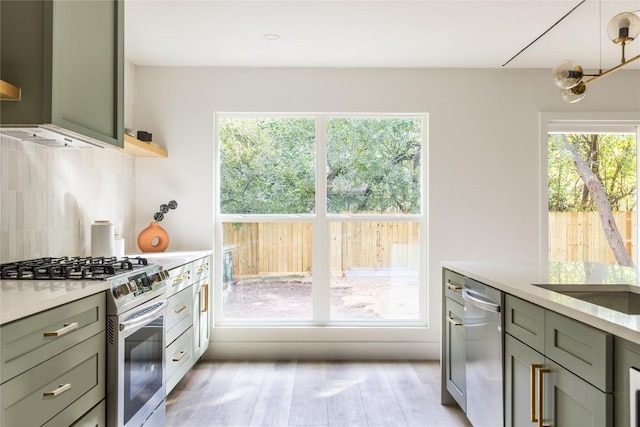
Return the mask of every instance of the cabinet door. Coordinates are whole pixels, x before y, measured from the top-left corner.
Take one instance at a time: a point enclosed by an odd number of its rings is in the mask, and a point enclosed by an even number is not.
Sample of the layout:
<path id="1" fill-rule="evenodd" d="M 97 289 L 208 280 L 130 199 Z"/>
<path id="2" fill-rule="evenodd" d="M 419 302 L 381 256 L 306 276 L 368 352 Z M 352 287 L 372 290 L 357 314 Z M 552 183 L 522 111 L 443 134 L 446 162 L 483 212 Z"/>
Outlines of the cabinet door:
<path id="1" fill-rule="evenodd" d="M 633 425 L 630 419 L 632 412 L 631 408 L 630 383 L 630 367 L 640 371 L 640 344 L 632 342 L 616 337 L 614 351 L 615 357 L 614 376 L 614 403 L 615 407 L 614 424 L 617 427 L 627 427 L 631 425 L 636 426 L 640 425 L 639 414 L 640 409 L 634 406 L 633 416 L 637 419 Z"/>
<path id="2" fill-rule="evenodd" d="M 543 418 L 547 425 L 565 427 L 609 427 L 613 425 L 613 396 L 603 392 L 560 366 L 547 359 L 546 367 L 551 371 L 543 376 L 545 401 Z"/>
<path id="3" fill-rule="evenodd" d="M 208 347 L 210 339 L 211 306 L 210 295 L 210 289 L 209 278 L 207 277 L 194 285 L 194 354 L 197 360 L 205 351 Z"/>
<path id="4" fill-rule="evenodd" d="M 465 335 L 463 323 L 464 315 L 464 307 L 451 299 L 446 297 L 445 309 L 446 309 L 444 320 L 445 336 L 444 369 L 446 380 L 446 389 L 456 401 L 463 410 L 466 410 L 466 398 L 465 349 Z"/>
<path id="5" fill-rule="evenodd" d="M 535 389 L 536 391 L 535 367 L 544 365 L 544 356 L 508 334 L 505 334 L 505 352 L 504 356 L 505 370 L 505 427 L 537 426 L 538 404 Z"/>
<path id="6" fill-rule="evenodd" d="M 53 14 L 52 29 L 53 39 L 51 65 L 52 84 L 51 97 L 51 122 L 55 125 L 119 147 L 123 147 L 124 115 L 124 44 L 123 40 L 124 2 L 117 0 L 86 0 L 82 1 L 61 1 L 53 2 Z"/>

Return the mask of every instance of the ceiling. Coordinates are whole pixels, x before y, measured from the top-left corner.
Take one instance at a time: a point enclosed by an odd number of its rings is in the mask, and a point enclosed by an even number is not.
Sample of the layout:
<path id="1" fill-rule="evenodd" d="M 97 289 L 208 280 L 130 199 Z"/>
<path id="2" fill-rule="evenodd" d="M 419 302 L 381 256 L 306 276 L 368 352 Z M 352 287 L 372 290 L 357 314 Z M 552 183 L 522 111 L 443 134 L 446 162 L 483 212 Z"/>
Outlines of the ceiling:
<path id="1" fill-rule="evenodd" d="M 339 0 L 229 1 L 205 0 L 125 0 L 125 45 L 127 58 L 136 65 L 165 66 L 268 67 L 357 67 L 550 68 L 564 59 L 573 59 L 587 69 L 610 68 L 620 63 L 621 50 L 607 38 L 606 27 L 611 16 L 623 11 L 640 11 L 640 0 L 627 1 L 587 0 L 583 3 L 579 0 L 494 0 L 442 1 L 420 0 L 353 1 Z M 640 39 L 627 46 L 627 58 L 640 54 Z M 544 35 L 547 30 L 576 6 L 575 10 Z M 264 34 L 278 34 L 279 40 L 267 40 Z M 635 62 L 628 67 L 639 69 Z"/>

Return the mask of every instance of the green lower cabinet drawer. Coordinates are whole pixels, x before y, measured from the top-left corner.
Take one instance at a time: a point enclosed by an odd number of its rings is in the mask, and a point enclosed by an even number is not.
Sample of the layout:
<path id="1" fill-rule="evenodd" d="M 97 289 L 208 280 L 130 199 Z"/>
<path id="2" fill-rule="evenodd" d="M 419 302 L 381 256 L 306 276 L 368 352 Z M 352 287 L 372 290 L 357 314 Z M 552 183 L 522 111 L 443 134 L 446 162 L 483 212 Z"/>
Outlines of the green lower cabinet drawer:
<path id="1" fill-rule="evenodd" d="M 551 311 L 547 311 L 546 315 L 545 348 L 546 357 L 563 366 L 591 384 L 603 391 L 608 393 L 613 392 L 613 339 L 612 335 Z"/>
<path id="2" fill-rule="evenodd" d="M 106 322 L 105 301 L 105 292 L 97 294 L 2 326 L 0 336 L 0 383 L 3 383 L 36 365 L 41 363 L 70 347 L 75 345 L 104 330 Z"/>
<path id="3" fill-rule="evenodd" d="M 506 332 L 522 341 L 537 351 L 544 354 L 545 350 L 545 309 L 541 307 L 508 294 L 505 294 L 504 324 L 505 333 Z"/>
<path id="4" fill-rule="evenodd" d="M 105 398 L 105 332 L 103 331 L 1 385 L 0 390 L 2 415 L 0 426 L 70 426 L 90 409 Z"/>
<path id="5" fill-rule="evenodd" d="M 551 420 L 550 425 L 561 427 L 613 427 L 613 394 L 605 393 L 580 378 L 567 370 L 547 359 L 545 366 L 551 371 L 543 376 L 545 395 L 545 403 L 543 409 L 543 421 Z"/>
<path id="6" fill-rule="evenodd" d="M 170 344 L 184 332 L 193 322 L 193 316 L 192 291 L 190 287 L 175 294 L 168 298 L 168 305 L 166 321 L 167 326 L 166 343 Z"/>
<path id="7" fill-rule="evenodd" d="M 460 304 L 464 304 L 464 301 L 462 297 L 462 290 L 464 286 L 464 276 L 449 270 L 443 269 L 443 276 L 444 292 L 446 297 L 451 299 L 455 301 Z"/>
<path id="8" fill-rule="evenodd" d="M 169 393 L 188 371 L 193 364 L 193 355 L 192 351 L 193 335 L 193 328 L 190 328 L 186 331 L 170 345 L 166 349 L 166 392 Z"/>
<path id="9" fill-rule="evenodd" d="M 80 419 L 73 424 L 72 427 L 106 427 L 106 402 L 107 401 L 103 400 Z"/>

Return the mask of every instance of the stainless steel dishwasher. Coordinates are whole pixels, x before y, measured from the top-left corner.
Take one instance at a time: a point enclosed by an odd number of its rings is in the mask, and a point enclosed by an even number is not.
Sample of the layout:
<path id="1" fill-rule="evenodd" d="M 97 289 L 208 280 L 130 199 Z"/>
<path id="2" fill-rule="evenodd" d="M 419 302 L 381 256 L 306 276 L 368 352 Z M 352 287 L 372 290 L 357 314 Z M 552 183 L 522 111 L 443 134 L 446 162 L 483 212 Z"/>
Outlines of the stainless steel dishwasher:
<path id="1" fill-rule="evenodd" d="M 500 427 L 504 425 L 503 414 L 503 373 L 502 362 L 503 348 L 502 327 L 501 292 L 491 287 L 466 277 L 462 295 L 464 302 L 464 319 L 466 354 L 466 411 L 467 417 L 474 427 Z"/>

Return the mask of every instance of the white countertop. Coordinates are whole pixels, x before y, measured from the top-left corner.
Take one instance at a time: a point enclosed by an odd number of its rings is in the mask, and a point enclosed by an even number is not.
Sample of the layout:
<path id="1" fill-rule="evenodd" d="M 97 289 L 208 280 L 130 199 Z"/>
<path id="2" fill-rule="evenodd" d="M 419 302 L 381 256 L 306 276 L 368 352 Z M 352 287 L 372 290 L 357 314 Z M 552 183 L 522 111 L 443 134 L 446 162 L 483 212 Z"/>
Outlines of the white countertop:
<path id="1" fill-rule="evenodd" d="M 38 280 L 0 280 L 0 325 L 16 320 L 107 290 L 108 286 L 106 281 L 80 281 L 76 280 L 62 281 Z M 167 270 L 212 254 L 212 250 L 203 250 L 202 251 L 172 252 L 132 254 L 129 256 L 141 256 L 147 258 L 150 264 L 158 264 Z"/>
<path id="2" fill-rule="evenodd" d="M 633 268 L 598 263 L 564 262 L 542 264 L 538 263 L 507 263 L 485 262 L 447 261 L 442 263 L 443 267 L 471 278 L 530 302 L 544 307 L 599 329 L 633 342 L 640 342 L 640 315 L 630 315 L 593 304 L 536 286 L 542 284 L 558 284 L 577 285 L 588 284 L 608 286 L 624 284 L 638 286 L 637 274 Z"/>

